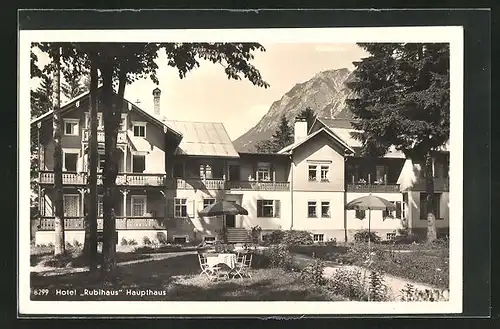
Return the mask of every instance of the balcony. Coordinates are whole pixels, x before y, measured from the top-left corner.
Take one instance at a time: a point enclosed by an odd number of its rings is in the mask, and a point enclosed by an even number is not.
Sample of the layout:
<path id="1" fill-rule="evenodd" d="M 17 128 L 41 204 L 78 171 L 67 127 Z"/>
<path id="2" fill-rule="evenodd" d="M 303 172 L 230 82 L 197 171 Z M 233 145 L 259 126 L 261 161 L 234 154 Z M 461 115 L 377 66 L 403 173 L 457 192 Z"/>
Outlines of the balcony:
<path id="1" fill-rule="evenodd" d="M 355 183 L 348 183 L 346 189 L 347 192 L 366 193 L 400 193 L 400 184 L 377 184 Z"/>
<path id="2" fill-rule="evenodd" d="M 133 173 L 119 173 L 116 179 L 116 184 L 120 186 L 165 186 L 165 174 Z M 85 172 L 77 173 L 79 172 L 63 172 L 62 176 L 63 180 L 63 185 L 86 185 L 88 174 Z M 39 171 L 39 183 L 43 185 L 49 185 L 54 184 L 54 172 L 48 171 Z M 98 185 L 102 185 L 102 173 L 98 173 L 97 181 Z"/>
<path id="3" fill-rule="evenodd" d="M 151 217 L 116 217 L 116 230 L 121 230 L 165 229 L 166 228 L 163 222 L 163 218 Z M 65 223 L 65 230 L 85 230 L 85 221 L 83 217 L 67 217 L 64 219 Z M 41 217 L 38 230 L 43 231 L 50 231 L 54 230 L 54 217 Z M 97 230 L 103 230 L 103 218 L 97 218 Z"/>
<path id="4" fill-rule="evenodd" d="M 230 190 L 244 190 L 267 191 L 288 191 L 290 187 L 290 182 L 266 181 L 229 181 L 228 184 Z"/>
<path id="5" fill-rule="evenodd" d="M 126 131 L 119 131 L 117 137 L 117 143 L 119 144 L 123 144 L 127 143 L 127 140 Z M 100 143 L 104 143 L 105 139 L 105 135 L 103 130 L 98 130 L 97 133 L 97 142 Z M 82 137 L 82 141 L 84 142 L 88 142 L 90 133 L 89 129 L 83 129 Z"/>
<path id="6" fill-rule="evenodd" d="M 222 190 L 226 189 L 226 181 L 223 179 L 208 179 L 194 178 L 182 179 L 176 178 L 178 179 L 172 179 L 168 181 L 167 187 L 171 189 L 192 189 L 201 190 L 205 189 L 216 190 Z"/>

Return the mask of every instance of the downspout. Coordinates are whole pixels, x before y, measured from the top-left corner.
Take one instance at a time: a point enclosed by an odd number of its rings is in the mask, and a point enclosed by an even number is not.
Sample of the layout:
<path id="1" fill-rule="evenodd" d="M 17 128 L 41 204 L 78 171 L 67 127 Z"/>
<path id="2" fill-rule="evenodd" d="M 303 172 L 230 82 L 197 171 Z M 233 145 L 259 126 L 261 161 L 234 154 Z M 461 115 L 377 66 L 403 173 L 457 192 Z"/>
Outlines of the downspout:
<path id="1" fill-rule="evenodd" d="M 291 165 L 290 168 L 290 198 L 291 204 L 290 202 L 291 208 L 291 217 L 290 230 L 293 230 L 294 210 L 293 205 L 293 200 L 294 200 L 293 196 L 293 192 L 294 186 L 293 188 L 294 176 L 294 169 L 293 171 L 294 166 L 292 154 L 292 151 L 290 154 Z"/>

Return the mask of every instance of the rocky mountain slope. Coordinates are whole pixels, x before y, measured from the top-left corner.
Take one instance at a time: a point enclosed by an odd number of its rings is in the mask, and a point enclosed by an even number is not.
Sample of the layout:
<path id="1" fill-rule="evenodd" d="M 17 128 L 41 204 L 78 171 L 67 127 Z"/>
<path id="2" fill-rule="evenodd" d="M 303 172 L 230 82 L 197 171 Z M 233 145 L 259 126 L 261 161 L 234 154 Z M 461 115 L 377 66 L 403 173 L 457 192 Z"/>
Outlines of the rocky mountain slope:
<path id="1" fill-rule="evenodd" d="M 306 82 L 298 83 L 279 100 L 275 101 L 271 106 L 269 110 L 256 125 L 234 141 L 235 148 L 240 152 L 253 151 L 257 142 L 261 140 L 269 139 L 275 131 L 283 113 L 289 121 L 293 122 L 294 118 L 303 110 L 309 106 L 316 112 L 319 117 L 338 118 L 346 118 L 351 115 L 345 108 L 345 100 L 353 94 L 346 86 L 345 82 L 349 81 L 352 75 L 348 69 L 344 68 L 320 72 Z"/>

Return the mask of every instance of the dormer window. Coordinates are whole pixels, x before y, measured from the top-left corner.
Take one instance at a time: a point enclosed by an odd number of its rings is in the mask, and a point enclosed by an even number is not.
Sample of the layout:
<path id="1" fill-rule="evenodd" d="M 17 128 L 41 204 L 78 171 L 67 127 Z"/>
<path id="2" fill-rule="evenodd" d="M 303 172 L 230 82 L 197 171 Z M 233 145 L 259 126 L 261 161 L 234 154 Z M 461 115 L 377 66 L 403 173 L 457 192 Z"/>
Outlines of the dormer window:
<path id="1" fill-rule="evenodd" d="M 144 122 L 133 122 L 133 133 L 135 137 L 146 137 L 146 123 Z"/>
<path id="2" fill-rule="evenodd" d="M 79 134 L 79 120 L 77 119 L 63 119 L 64 123 L 64 135 L 73 136 L 78 136 Z"/>

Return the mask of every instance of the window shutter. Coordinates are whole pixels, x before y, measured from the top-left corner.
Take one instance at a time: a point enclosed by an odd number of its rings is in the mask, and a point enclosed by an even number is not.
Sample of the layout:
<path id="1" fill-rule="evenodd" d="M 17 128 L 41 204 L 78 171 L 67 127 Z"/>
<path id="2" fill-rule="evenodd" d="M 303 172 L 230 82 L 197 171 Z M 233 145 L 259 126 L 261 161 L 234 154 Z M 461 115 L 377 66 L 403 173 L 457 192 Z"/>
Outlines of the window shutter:
<path id="1" fill-rule="evenodd" d="M 257 165 L 254 161 L 252 164 L 252 177 L 253 179 L 257 179 L 257 175 L 256 173 L 257 169 Z"/>
<path id="2" fill-rule="evenodd" d="M 264 201 L 260 200 L 257 200 L 257 217 L 262 217 L 263 213 L 262 215 L 262 202 Z"/>
<path id="3" fill-rule="evenodd" d="M 274 200 L 274 217 L 275 217 L 279 218 L 280 216 L 280 200 Z"/>
<path id="4" fill-rule="evenodd" d="M 395 216 L 396 218 L 400 219 L 402 218 L 401 214 L 402 216 L 402 203 L 399 201 L 398 201 L 395 203 L 396 207 L 396 216 Z"/>
<path id="5" fill-rule="evenodd" d="M 275 167 L 273 163 L 271 163 L 270 166 L 270 180 L 274 182 L 275 180 Z"/>

